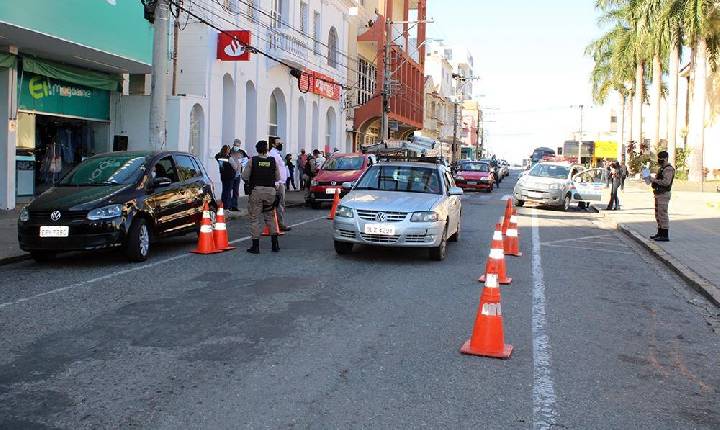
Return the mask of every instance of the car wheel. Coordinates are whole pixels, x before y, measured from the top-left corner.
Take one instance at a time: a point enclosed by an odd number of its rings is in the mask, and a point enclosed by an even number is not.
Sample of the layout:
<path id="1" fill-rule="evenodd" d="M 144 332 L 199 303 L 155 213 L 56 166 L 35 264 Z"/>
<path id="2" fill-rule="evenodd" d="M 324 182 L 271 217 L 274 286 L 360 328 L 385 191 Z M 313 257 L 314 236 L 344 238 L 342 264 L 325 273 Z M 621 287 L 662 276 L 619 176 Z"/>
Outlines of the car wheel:
<path id="1" fill-rule="evenodd" d="M 353 243 L 348 242 L 334 241 L 334 248 L 337 254 L 340 255 L 346 255 L 352 253 L 353 247 Z"/>
<path id="2" fill-rule="evenodd" d="M 513 198 L 513 205 L 517 207 L 522 207 L 524 205 L 524 201 L 523 200 L 519 200 L 514 197 Z"/>
<path id="3" fill-rule="evenodd" d="M 437 261 L 441 261 L 445 259 L 447 252 L 447 229 L 448 231 L 447 224 L 442 235 L 442 240 L 438 247 L 430 248 L 429 255 L 430 259 Z"/>
<path id="4" fill-rule="evenodd" d="M 31 251 L 30 254 L 32 259 L 39 263 L 46 262 L 50 261 L 54 259 L 56 255 L 54 252 L 40 251 Z"/>
<path id="5" fill-rule="evenodd" d="M 125 246 L 125 254 L 130 261 L 138 262 L 145 261 L 149 255 L 150 247 L 150 231 L 144 218 L 136 218 L 133 222 L 128 233 L 128 237 Z"/>
<path id="6" fill-rule="evenodd" d="M 570 209 L 571 199 L 570 194 L 566 195 L 563 201 L 562 211 L 566 212 Z"/>

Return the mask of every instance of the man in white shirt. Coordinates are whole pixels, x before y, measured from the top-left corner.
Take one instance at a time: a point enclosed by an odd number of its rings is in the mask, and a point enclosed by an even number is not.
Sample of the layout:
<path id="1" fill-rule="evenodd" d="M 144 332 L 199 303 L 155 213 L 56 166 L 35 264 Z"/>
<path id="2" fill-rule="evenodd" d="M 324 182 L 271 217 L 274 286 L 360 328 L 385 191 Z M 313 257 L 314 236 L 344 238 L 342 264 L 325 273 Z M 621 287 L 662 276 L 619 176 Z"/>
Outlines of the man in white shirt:
<path id="1" fill-rule="evenodd" d="M 275 186 L 280 197 L 277 209 L 278 223 L 281 231 L 288 231 L 292 229 L 287 226 L 285 216 L 285 203 L 286 183 L 288 176 L 288 170 L 281 153 L 282 152 L 283 144 L 279 137 L 271 136 L 269 142 L 272 149 L 269 151 L 268 155 L 273 157 L 280 170 L 280 177 Z"/>
<path id="2" fill-rule="evenodd" d="M 313 149 L 313 154 L 315 161 L 317 170 L 321 169 L 326 160 L 324 156 L 319 150 L 315 149 L 314 151 Z"/>

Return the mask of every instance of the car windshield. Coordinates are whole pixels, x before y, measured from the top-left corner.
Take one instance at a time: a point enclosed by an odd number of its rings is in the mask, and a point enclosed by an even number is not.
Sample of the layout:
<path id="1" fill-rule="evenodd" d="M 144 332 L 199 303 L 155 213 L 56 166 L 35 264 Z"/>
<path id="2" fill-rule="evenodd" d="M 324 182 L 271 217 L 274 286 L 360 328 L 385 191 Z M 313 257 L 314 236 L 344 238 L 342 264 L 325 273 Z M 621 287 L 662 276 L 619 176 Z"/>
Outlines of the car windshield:
<path id="1" fill-rule="evenodd" d="M 370 190 L 393 191 L 421 193 L 440 194 L 441 190 L 440 182 L 438 173 L 436 169 L 425 167 L 391 166 L 372 166 L 361 179 L 354 189 L 359 190 Z"/>
<path id="2" fill-rule="evenodd" d="M 59 184 L 61 186 L 80 186 L 103 185 L 128 185 L 136 183 L 142 173 L 141 165 L 143 166 L 146 160 L 145 156 L 115 155 L 93 157 L 84 161 L 76 167 L 66 176 L 62 180 Z"/>
<path id="3" fill-rule="evenodd" d="M 461 163 L 459 167 L 460 172 L 461 171 L 484 172 L 490 172 L 489 167 L 487 163 Z"/>
<path id="4" fill-rule="evenodd" d="M 541 177 L 546 177 L 558 179 L 567 179 L 569 172 L 569 167 L 565 166 L 550 164 L 536 164 L 532 169 L 529 174 L 532 176 Z"/>
<path id="5" fill-rule="evenodd" d="M 364 157 L 340 157 L 336 158 L 332 158 L 326 162 L 323 166 L 323 170 L 334 170 L 332 171 L 347 170 L 349 171 L 354 170 L 360 170 L 362 167 L 364 161 Z"/>

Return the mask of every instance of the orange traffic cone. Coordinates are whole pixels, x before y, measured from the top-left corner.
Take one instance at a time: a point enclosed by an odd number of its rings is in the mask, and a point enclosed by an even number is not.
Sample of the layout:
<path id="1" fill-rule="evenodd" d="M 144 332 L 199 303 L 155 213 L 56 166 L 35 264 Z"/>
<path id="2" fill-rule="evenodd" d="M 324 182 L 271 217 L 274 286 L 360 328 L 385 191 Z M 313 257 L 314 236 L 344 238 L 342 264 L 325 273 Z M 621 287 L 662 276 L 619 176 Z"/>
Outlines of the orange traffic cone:
<path id="1" fill-rule="evenodd" d="M 277 233 L 278 231 L 278 236 L 282 236 L 286 234 L 280 230 L 277 216 L 277 212 L 276 209 L 273 209 L 273 215 L 274 221 L 276 228 Z M 271 235 L 269 227 L 266 223 L 265 226 L 262 232 L 262 236 L 269 236 Z"/>
<path id="2" fill-rule="evenodd" d="M 216 215 L 216 220 L 215 225 L 213 231 L 213 237 L 216 248 L 221 251 L 232 250 L 236 248 L 231 246 L 230 247 L 229 243 L 225 219 L 224 214 L 224 209 L 222 203 L 219 203 L 218 209 Z"/>
<path id="3" fill-rule="evenodd" d="M 472 334 L 470 339 L 464 343 L 460 350 L 461 353 L 465 354 L 498 358 L 509 358 L 513 349 L 512 345 L 504 344 L 504 334 L 501 307 L 501 298 L 497 275 L 493 274 L 488 274 L 486 283 L 481 298 Z"/>
<path id="4" fill-rule="evenodd" d="M 485 282 L 488 274 L 496 274 L 498 278 L 498 283 L 505 285 L 511 284 L 512 278 L 507 277 L 506 272 L 506 268 L 504 256 L 504 250 L 503 241 L 500 224 L 496 224 L 496 227 L 491 245 L 491 250 L 486 265 L 484 274 L 479 278 L 479 282 Z"/>
<path id="5" fill-rule="evenodd" d="M 329 220 L 334 220 L 338 205 L 340 201 L 340 188 L 336 188 L 334 197 L 331 209 L 329 214 L 327 218 Z"/>
<path id="6" fill-rule="evenodd" d="M 519 237 L 517 227 L 517 218 L 516 211 L 513 210 L 513 213 L 510 218 L 509 229 L 508 227 L 507 233 L 504 239 L 504 254 L 507 255 L 518 256 L 522 256 L 522 253 L 519 249 Z"/>
<path id="7" fill-rule="evenodd" d="M 510 199 L 506 200 L 506 204 L 505 211 L 502 224 L 502 232 L 503 236 L 505 236 L 509 227 L 510 219 L 511 218 L 513 209 L 512 208 L 512 201 L 513 200 Z"/>
<path id="8" fill-rule="evenodd" d="M 216 249 L 213 234 L 213 229 L 208 203 L 205 201 L 203 208 L 203 215 L 198 240 L 198 244 L 196 249 L 192 251 L 192 253 L 201 254 L 212 254 L 222 252 L 222 251 Z"/>

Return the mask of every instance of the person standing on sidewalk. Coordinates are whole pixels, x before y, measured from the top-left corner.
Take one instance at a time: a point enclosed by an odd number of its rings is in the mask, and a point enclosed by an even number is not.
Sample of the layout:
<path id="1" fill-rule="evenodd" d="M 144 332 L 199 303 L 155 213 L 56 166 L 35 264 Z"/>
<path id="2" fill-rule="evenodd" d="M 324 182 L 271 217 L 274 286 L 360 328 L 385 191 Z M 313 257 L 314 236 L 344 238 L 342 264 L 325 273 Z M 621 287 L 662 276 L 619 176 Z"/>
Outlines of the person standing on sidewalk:
<path id="1" fill-rule="evenodd" d="M 624 183 L 628 175 L 628 169 L 624 161 L 620 163 L 621 181 L 621 190 L 624 191 Z"/>
<path id="2" fill-rule="evenodd" d="M 300 190 L 303 190 L 305 187 L 305 179 L 304 177 L 305 167 L 308 157 L 306 153 L 305 149 L 302 149 L 297 161 L 298 169 L 298 180 L 300 184 Z"/>
<path id="3" fill-rule="evenodd" d="M 270 136 L 270 146 L 271 148 L 268 155 L 274 158 L 277 165 L 280 171 L 280 176 L 276 184 L 277 192 L 279 196 L 279 202 L 277 208 L 278 223 L 281 231 L 289 231 L 292 229 L 287 226 L 285 214 L 285 205 L 286 183 L 288 176 L 288 169 L 281 154 L 283 147 L 283 143 L 279 137 L 275 136 Z"/>
<path id="4" fill-rule="evenodd" d="M 246 251 L 253 254 L 259 254 L 259 242 L 261 231 L 260 215 L 263 215 L 264 224 L 269 226 L 272 243 L 272 252 L 278 252 L 279 248 L 277 227 L 273 218 L 272 207 L 275 201 L 277 191 L 276 185 L 281 173 L 281 165 L 277 164 L 275 158 L 268 155 L 268 146 L 266 141 L 260 141 L 255 145 L 258 155 L 252 158 L 248 163 L 242 174 L 243 180 L 249 184 L 250 194 L 248 201 L 248 215 L 250 223 L 250 231 L 253 245 Z"/>
<path id="5" fill-rule="evenodd" d="M 655 203 L 655 216 L 658 227 L 658 231 L 656 235 L 650 237 L 651 239 L 661 242 L 669 242 L 669 220 L 668 209 L 671 196 L 671 190 L 675 174 L 675 169 L 668 161 L 668 153 L 665 151 L 659 151 L 658 156 L 659 169 L 655 178 L 650 180 L 654 195 Z"/>
<path id="6" fill-rule="evenodd" d="M 285 163 L 287 167 L 288 171 L 288 176 L 286 182 L 286 191 L 290 191 L 290 184 L 292 187 L 296 192 L 298 188 L 295 182 L 295 165 L 292 161 L 292 155 L 288 153 L 285 157 Z"/>
<path id="7" fill-rule="evenodd" d="M 621 176 L 621 170 L 619 164 L 615 162 L 611 164 L 611 169 L 609 175 L 609 180 L 612 186 L 611 191 L 611 197 L 606 210 L 619 210 L 619 205 L 618 190 L 622 181 Z"/>
<path id="8" fill-rule="evenodd" d="M 231 200 L 233 184 L 235 176 L 235 170 L 230 163 L 231 150 L 229 145 L 223 145 L 219 153 L 214 157 L 218 163 L 220 176 L 222 187 L 221 196 L 221 200 L 224 208 L 231 208 Z"/>

